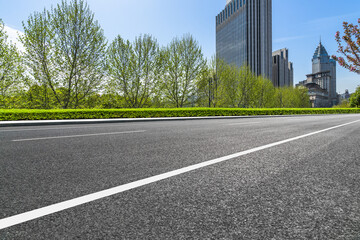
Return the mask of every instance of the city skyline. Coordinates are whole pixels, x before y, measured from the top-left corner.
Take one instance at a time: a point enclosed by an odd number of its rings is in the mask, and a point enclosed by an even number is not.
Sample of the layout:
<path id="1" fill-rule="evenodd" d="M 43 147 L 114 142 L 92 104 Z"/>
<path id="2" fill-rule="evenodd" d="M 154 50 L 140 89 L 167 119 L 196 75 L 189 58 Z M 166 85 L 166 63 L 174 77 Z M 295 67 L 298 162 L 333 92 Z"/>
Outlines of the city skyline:
<path id="1" fill-rule="evenodd" d="M 144 0 L 135 1 L 127 0 L 105 0 L 101 2 L 94 0 L 88 0 L 91 9 L 104 30 L 106 36 L 110 43 L 119 33 L 122 37 L 132 40 L 138 35 L 148 33 L 158 39 L 160 45 L 167 45 L 174 37 L 189 33 L 197 39 L 203 50 L 205 56 L 209 58 L 215 54 L 215 17 L 225 6 L 226 0 L 212 1 L 200 0 L 196 1 L 184 0 L 174 0 L 170 2 L 165 0 L 154 0 L 150 1 Z M 273 51 L 288 47 L 290 54 L 290 58 L 294 63 L 294 83 L 304 80 L 312 68 L 311 59 L 321 37 L 323 43 L 330 55 L 336 54 L 337 46 L 334 35 L 338 30 L 342 32 L 342 21 L 356 22 L 360 14 L 356 9 L 360 9 L 360 2 L 353 0 L 347 1 L 346 5 L 334 0 L 302 1 L 273 0 Z M 21 22 L 26 21 L 29 15 L 35 11 L 42 11 L 45 6 L 48 10 L 53 5 L 61 1 L 58 0 L 40 0 L 34 1 L 16 0 L 10 1 L 0 0 L 0 16 L 6 25 L 13 29 L 22 30 Z M 338 77 L 337 92 L 342 93 L 347 89 L 352 93 L 360 82 L 360 76 L 337 66 Z"/>

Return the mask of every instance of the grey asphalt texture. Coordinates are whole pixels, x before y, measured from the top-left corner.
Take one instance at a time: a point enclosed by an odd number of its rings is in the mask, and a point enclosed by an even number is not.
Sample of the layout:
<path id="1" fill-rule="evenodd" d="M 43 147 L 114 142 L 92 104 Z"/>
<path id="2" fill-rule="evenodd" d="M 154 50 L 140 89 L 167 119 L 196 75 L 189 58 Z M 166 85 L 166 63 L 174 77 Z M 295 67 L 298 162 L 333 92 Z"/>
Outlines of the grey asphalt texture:
<path id="1" fill-rule="evenodd" d="M 353 124 L 260 151 L 154 183 L 1 230 L 0 239 L 307 239 L 360 239 L 360 121 Z M 42 207 L 202 162 L 353 121 L 360 120 L 360 115 L 323 115 L 319 116 L 307 116 L 179 121 L 113 123 L 103 124 L 14 127 L 0 127 L 0 219 Z M 25 141 L 15 142 L 11 140 L 133 131 L 145 132 Z"/>

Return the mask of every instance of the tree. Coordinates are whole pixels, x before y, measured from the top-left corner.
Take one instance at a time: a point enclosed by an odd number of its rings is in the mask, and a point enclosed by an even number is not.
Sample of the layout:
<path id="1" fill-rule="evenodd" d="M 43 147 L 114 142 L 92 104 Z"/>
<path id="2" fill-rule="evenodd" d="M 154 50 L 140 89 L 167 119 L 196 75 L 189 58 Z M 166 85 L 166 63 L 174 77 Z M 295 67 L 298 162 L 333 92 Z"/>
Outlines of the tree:
<path id="1" fill-rule="evenodd" d="M 8 108 L 7 100 L 10 96 L 13 93 L 17 90 L 16 88 L 20 86 L 22 82 L 24 71 L 22 63 L 21 57 L 15 45 L 11 44 L 12 43 L 7 42 L 7 36 L 4 30 L 4 24 L 0 18 L 0 108 Z"/>
<path id="2" fill-rule="evenodd" d="M 238 74 L 239 79 L 238 92 L 238 107 L 248 108 L 255 107 L 256 97 L 256 92 L 258 91 L 257 86 L 257 82 L 258 78 L 251 70 L 249 66 L 245 65 L 239 69 L 239 76 Z"/>
<path id="3" fill-rule="evenodd" d="M 350 98 L 350 103 L 351 107 L 355 107 L 359 108 L 360 106 L 360 86 L 358 86 L 355 92 L 355 93 L 352 94 Z"/>
<path id="4" fill-rule="evenodd" d="M 197 88 L 197 96 L 201 106 L 213 107 L 217 107 L 219 103 L 220 99 L 220 92 L 221 80 L 218 76 L 218 72 L 221 72 L 225 63 L 221 60 L 212 57 L 210 61 L 204 68 L 196 82 Z"/>
<path id="5" fill-rule="evenodd" d="M 310 107 L 310 103 L 307 89 L 303 87 L 293 88 L 295 87 L 284 87 L 276 89 L 276 107 L 283 108 L 305 108 Z"/>
<path id="6" fill-rule="evenodd" d="M 335 38 L 338 44 L 338 52 L 345 56 L 345 60 L 343 57 L 338 57 L 334 55 L 331 57 L 335 60 L 338 61 L 341 66 L 355 73 L 360 74 L 360 29 L 358 25 L 350 24 L 347 22 L 343 23 L 344 32 L 344 36 L 341 37 L 339 30 L 336 34 Z M 360 24 L 360 19 L 358 19 L 358 23 Z"/>
<path id="7" fill-rule="evenodd" d="M 158 45 L 157 40 L 149 35 L 145 35 L 143 36 L 137 37 L 133 43 L 123 40 L 120 35 L 113 41 L 108 50 L 108 61 L 109 73 L 116 89 L 124 96 L 127 107 L 136 108 L 144 107 L 149 102 L 150 98 L 157 94 L 159 79 L 161 72 L 161 57 Z"/>
<path id="8" fill-rule="evenodd" d="M 247 65 L 243 65 L 242 67 L 238 67 L 234 65 L 228 65 L 227 63 L 219 73 L 219 77 L 222 84 L 220 85 L 222 98 L 221 102 L 222 106 L 227 107 L 237 107 L 246 108 L 257 107 L 258 97 L 263 97 L 258 94 L 258 87 L 260 87 L 260 84 L 258 84 L 259 77 L 256 76 Z"/>
<path id="9" fill-rule="evenodd" d="M 27 23 L 23 23 L 25 33 L 21 40 L 26 50 L 25 57 L 28 66 L 35 82 L 41 85 L 46 89 L 50 88 L 58 103 L 62 108 L 77 107 L 89 96 L 98 90 L 104 77 L 105 57 L 106 42 L 103 31 L 97 21 L 94 20 L 94 13 L 91 12 L 84 0 L 73 0 L 69 3 L 65 0 L 50 11 L 45 10 L 40 13 L 36 12 L 29 17 Z"/>
<path id="10" fill-rule="evenodd" d="M 275 89 L 271 81 L 261 76 L 256 76 L 247 65 L 239 67 L 232 64 L 228 64 L 221 60 L 216 60 L 216 81 L 215 88 L 209 88 L 210 80 L 204 79 L 201 81 L 202 85 L 199 85 L 204 89 L 209 90 L 209 93 L 213 92 L 215 97 L 214 98 L 217 106 L 228 107 L 256 108 L 271 107 L 275 107 Z M 210 94 L 202 94 L 208 96 Z M 204 93 L 204 90 L 200 91 Z"/>
<path id="11" fill-rule="evenodd" d="M 272 82 L 269 80 L 261 76 L 258 76 L 257 78 L 255 90 L 255 96 L 254 107 L 261 108 L 270 108 L 275 106 L 275 89 Z"/>
<path id="12" fill-rule="evenodd" d="M 76 108 L 81 101 L 98 90 L 105 75 L 104 71 L 106 56 L 105 58 L 106 42 L 104 33 L 99 24 L 94 18 L 94 14 L 84 0 L 72 0 L 69 4 L 65 1 L 53 8 L 51 13 L 52 19 L 52 31 L 55 35 L 54 44 L 56 56 L 56 64 L 61 70 L 62 87 L 66 87 L 67 91 L 63 103 L 64 108 L 71 106 Z"/>
<path id="13" fill-rule="evenodd" d="M 55 62 L 54 40 L 54 35 L 49 28 L 50 26 L 50 14 L 45 10 L 42 12 L 36 12 L 30 15 L 26 23 L 23 22 L 24 34 L 20 39 L 25 49 L 24 58 L 25 64 L 33 78 L 27 84 L 30 90 L 34 85 L 43 87 L 43 97 L 40 101 L 43 108 L 50 108 L 49 100 L 49 94 L 55 96 L 58 104 L 61 105 L 61 100 L 58 95 L 57 88 L 59 85 L 58 79 L 59 71 L 56 67 Z M 36 87 L 35 93 L 39 93 L 38 87 Z M 51 92 L 48 91 L 50 88 Z"/>
<path id="14" fill-rule="evenodd" d="M 220 80 L 222 84 L 220 86 L 220 93 L 221 97 L 220 104 L 223 107 L 238 107 L 238 103 L 239 77 L 238 79 L 239 73 L 239 69 L 238 67 L 234 65 L 225 64 L 221 66 L 222 68 L 218 70 L 218 77 Z"/>
<path id="15" fill-rule="evenodd" d="M 194 96 L 196 89 L 196 80 L 200 77 L 206 62 L 204 58 L 200 47 L 195 39 L 190 35 L 185 35 L 180 39 L 174 38 L 164 51 L 164 65 L 165 73 L 162 82 L 162 88 L 164 96 L 177 108 L 182 107 Z"/>
<path id="16" fill-rule="evenodd" d="M 297 107 L 300 108 L 310 108 L 311 106 L 311 102 L 310 104 L 308 90 L 306 87 L 298 87 L 294 89 L 296 91 L 296 95 L 298 100 L 298 104 Z"/>

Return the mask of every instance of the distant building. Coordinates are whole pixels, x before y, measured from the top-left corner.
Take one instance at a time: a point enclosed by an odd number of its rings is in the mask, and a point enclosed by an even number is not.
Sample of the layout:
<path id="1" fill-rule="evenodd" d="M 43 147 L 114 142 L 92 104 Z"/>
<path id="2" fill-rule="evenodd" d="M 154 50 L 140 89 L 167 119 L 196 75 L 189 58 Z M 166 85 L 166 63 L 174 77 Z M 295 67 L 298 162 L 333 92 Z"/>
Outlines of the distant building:
<path id="1" fill-rule="evenodd" d="M 340 95 L 341 100 L 349 100 L 351 96 L 351 94 L 350 94 L 348 89 L 347 89 L 344 91 L 346 92 Z"/>
<path id="2" fill-rule="evenodd" d="M 216 16 L 216 53 L 217 57 L 230 64 L 234 64 L 240 67 L 247 64 L 255 74 L 264 76 L 270 79 L 272 78 L 272 0 L 227 0 L 225 9 Z"/>
<path id="3" fill-rule="evenodd" d="M 325 48 L 320 41 L 319 45 L 316 50 L 313 57 L 312 62 L 312 74 L 316 73 L 330 71 L 330 76 L 331 78 L 329 82 L 328 88 L 326 89 L 329 93 L 329 98 L 330 106 L 335 106 L 338 102 L 338 98 L 336 88 L 336 61 L 330 58 Z"/>
<path id="4" fill-rule="evenodd" d="M 317 108 L 328 107 L 330 106 L 329 99 L 329 95 L 328 88 L 330 80 L 331 80 L 330 71 L 326 71 L 328 72 L 323 72 L 312 74 L 308 74 L 307 76 L 307 80 L 301 82 L 296 86 L 304 86 L 308 88 L 308 92 L 310 99 L 311 104 L 313 108 Z"/>
<path id="5" fill-rule="evenodd" d="M 312 74 L 308 74 L 306 80 L 299 83 L 297 86 L 306 86 L 309 90 L 310 100 L 312 103 L 313 107 L 331 107 L 338 104 L 338 95 L 336 91 L 336 61 L 330 58 L 325 48 L 320 41 L 319 45 L 316 49 L 312 59 Z"/>
<path id="6" fill-rule="evenodd" d="M 276 51 L 272 53 L 273 62 L 272 65 L 272 81 L 275 87 L 286 87 L 293 86 L 293 63 L 289 61 L 289 53 L 288 49 L 284 48 Z"/>

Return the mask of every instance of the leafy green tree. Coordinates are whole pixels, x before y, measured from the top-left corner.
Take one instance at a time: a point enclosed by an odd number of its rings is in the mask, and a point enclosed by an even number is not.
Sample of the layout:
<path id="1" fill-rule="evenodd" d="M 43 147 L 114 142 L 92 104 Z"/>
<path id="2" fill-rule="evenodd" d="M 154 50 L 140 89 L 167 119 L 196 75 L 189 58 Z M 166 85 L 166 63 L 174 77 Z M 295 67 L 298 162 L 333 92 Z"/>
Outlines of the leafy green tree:
<path id="1" fill-rule="evenodd" d="M 295 88 L 295 90 L 297 94 L 298 102 L 299 100 L 297 107 L 300 108 L 310 108 L 311 106 L 311 104 L 309 100 L 308 89 L 304 87 L 297 87 L 299 88 Z"/>
<path id="2" fill-rule="evenodd" d="M 102 94 L 100 98 L 100 103 L 99 108 L 106 109 L 112 109 L 121 108 L 127 105 L 126 104 L 124 97 L 116 93 L 104 93 L 106 94 Z"/>
<path id="3" fill-rule="evenodd" d="M 211 82 L 209 73 L 211 68 L 207 67 L 204 74 L 198 83 L 198 94 L 203 99 L 208 99 L 211 103 L 211 94 L 212 92 L 216 93 L 216 105 L 223 107 L 259 108 L 269 108 L 278 107 L 282 108 L 286 107 L 291 108 L 297 108 L 310 107 L 310 104 L 307 89 L 303 88 L 294 88 L 290 87 L 284 88 L 275 88 L 270 80 L 267 79 L 262 76 L 256 76 L 248 66 L 237 67 L 237 66 L 228 64 L 222 61 L 217 60 L 216 71 L 213 77 L 217 79 L 216 90 L 209 87 Z M 210 106 L 204 104 L 204 101 L 201 101 L 202 106 Z"/>
<path id="4" fill-rule="evenodd" d="M 283 87 L 281 88 L 276 89 L 276 107 L 283 108 L 305 108 L 310 107 L 310 103 L 308 93 L 308 89 L 304 88 Z"/>
<path id="5" fill-rule="evenodd" d="M 54 41 L 55 53 L 55 61 L 56 65 L 61 71 L 61 79 L 60 77 L 61 86 L 67 89 L 63 103 L 63 108 L 74 107 L 78 107 L 80 103 L 88 96 L 97 92 L 105 75 L 106 51 L 106 42 L 104 33 L 98 22 L 94 18 L 94 14 L 84 0 L 73 0 L 69 3 L 63 0 L 61 4 L 51 10 L 52 24 L 52 31 L 55 35 Z"/>
<path id="6" fill-rule="evenodd" d="M 217 107 L 221 98 L 220 90 L 221 82 L 217 72 L 221 72 L 225 65 L 224 61 L 212 57 L 212 58 L 204 68 L 199 77 L 196 83 L 197 91 L 198 102 L 200 106 Z"/>
<path id="7" fill-rule="evenodd" d="M 29 89 L 30 99 L 33 99 L 32 86 L 43 86 L 44 91 L 41 98 L 37 101 L 41 101 L 42 108 L 52 108 L 48 100 L 50 95 L 54 96 L 58 104 L 61 105 L 61 100 L 56 89 L 59 85 L 59 80 L 60 71 L 56 66 L 55 62 L 54 39 L 54 35 L 51 30 L 51 22 L 49 13 L 45 10 L 41 12 L 36 12 L 30 15 L 26 23 L 23 22 L 24 34 L 20 39 L 25 49 L 24 58 L 25 64 L 32 77 L 27 83 Z M 37 90 L 33 93 L 37 96 L 41 93 Z"/>
<path id="8" fill-rule="evenodd" d="M 254 107 L 261 108 L 270 108 L 275 106 L 275 89 L 271 81 L 261 76 L 257 77 L 257 78 L 255 90 Z"/>
<path id="9" fill-rule="evenodd" d="M 355 93 L 352 94 L 350 98 L 350 105 L 351 107 L 355 107 L 359 108 L 360 106 L 360 86 L 358 86 L 355 92 Z"/>
<path id="10" fill-rule="evenodd" d="M 108 50 L 108 61 L 109 73 L 116 89 L 124 96 L 126 103 L 126 107 L 137 108 L 141 108 L 148 104 L 150 99 L 156 95 L 157 95 L 159 87 L 159 79 L 162 72 L 161 56 L 157 40 L 149 35 L 145 35 L 143 36 L 137 37 L 133 43 L 124 40 L 119 36 L 112 42 Z"/>
<path id="11" fill-rule="evenodd" d="M 350 108 L 351 106 L 349 100 L 347 100 L 343 99 L 338 105 L 333 106 L 333 108 Z"/>
<path id="12" fill-rule="evenodd" d="M 202 72 L 206 64 L 206 60 L 204 58 L 200 47 L 197 41 L 190 35 L 185 35 L 180 39 L 174 38 L 164 51 L 164 60 L 163 64 L 165 71 L 165 73 L 162 79 L 162 88 L 164 97 L 171 102 L 172 106 L 179 108 L 190 102 L 191 98 L 194 97 L 196 90 L 196 83 Z"/>
<path id="13" fill-rule="evenodd" d="M 7 36 L 4 30 L 4 24 L 0 18 L 0 108 L 8 108 L 9 105 L 8 101 L 13 94 L 18 91 L 22 84 L 23 77 L 24 73 L 24 69 L 22 65 L 22 60 L 20 55 L 15 45 L 12 44 L 7 41 Z"/>
<path id="14" fill-rule="evenodd" d="M 54 95 L 50 94 L 51 90 L 46 84 L 41 85 L 33 84 L 28 89 L 23 95 L 23 98 L 26 103 L 25 107 L 27 108 L 34 109 L 45 109 L 50 107 L 55 108 L 57 105 L 56 99 L 55 99 Z"/>
<path id="15" fill-rule="evenodd" d="M 220 92 L 221 98 L 219 102 L 219 105 L 223 107 L 238 107 L 237 105 L 238 101 L 237 94 L 239 87 L 238 88 L 239 82 L 238 76 L 239 68 L 234 65 L 224 64 L 219 69 L 218 74 L 218 78 L 219 78 L 221 83 L 220 88 Z"/>
<path id="16" fill-rule="evenodd" d="M 258 83 L 260 78 L 255 75 L 248 66 L 245 65 L 241 67 L 238 67 L 234 65 L 225 65 L 219 73 L 219 77 L 221 82 L 222 83 L 220 87 L 222 96 L 221 105 L 225 107 L 237 107 L 246 108 L 257 107 L 259 98 L 264 97 L 264 94 L 261 95 L 257 89 L 262 85 Z"/>
<path id="17" fill-rule="evenodd" d="M 255 107 L 257 87 L 257 82 L 258 78 L 251 70 L 249 66 L 244 65 L 244 66 L 239 69 L 240 70 L 238 75 L 239 79 L 238 91 L 237 96 L 238 94 L 238 107 L 242 107 L 247 108 Z"/>
<path id="18" fill-rule="evenodd" d="M 55 97 L 57 102 L 62 108 L 79 107 L 86 98 L 98 91 L 104 78 L 105 56 L 106 42 L 103 31 L 97 21 L 94 20 L 94 13 L 91 12 L 84 0 L 73 0 L 69 3 L 64 0 L 50 11 L 36 12 L 29 17 L 26 23 L 23 23 L 25 33 L 21 40 L 26 50 L 25 55 L 25 59 L 28 67 L 33 77 L 34 83 L 40 85 L 45 85 L 44 89 L 51 89 L 50 93 Z M 47 102 L 46 106 L 51 107 Z"/>

